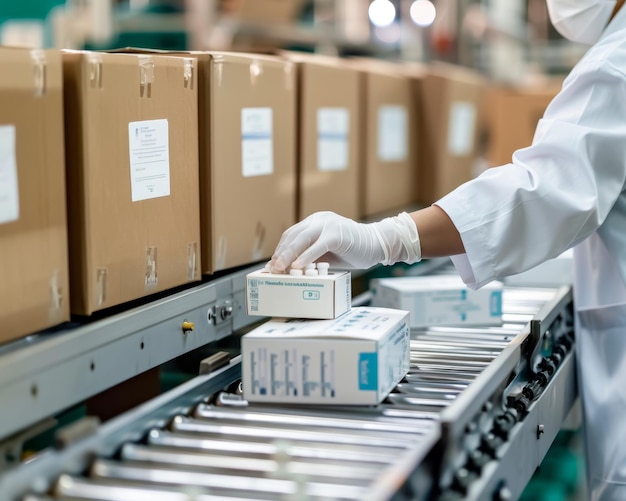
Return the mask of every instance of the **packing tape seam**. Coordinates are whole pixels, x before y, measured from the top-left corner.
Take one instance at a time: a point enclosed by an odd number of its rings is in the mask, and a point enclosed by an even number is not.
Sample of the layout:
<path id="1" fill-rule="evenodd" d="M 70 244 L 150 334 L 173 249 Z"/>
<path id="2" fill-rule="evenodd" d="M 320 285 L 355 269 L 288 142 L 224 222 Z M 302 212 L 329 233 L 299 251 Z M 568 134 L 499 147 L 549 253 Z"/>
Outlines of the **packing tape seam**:
<path id="1" fill-rule="evenodd" d="M 93 88 L 102 89 L 102 58 L 100 54 L 90 53 L 87 54 L 87 58 L 89 70 L 89 76 L 90 86 Z"/>
<path id="2" fill-rule="evenodd" d="M 35 96 L 41 96 L 45 94 L 47 83 L 47 71 L 46 56 L 44 51 L 39 49 L 32 49 L 30 53 L 33 64 Z"/>
<path id="3" fill-rule="evenodd" d="M 183 68 L 184 87 L 189 89 L 193 88 L 194 69 L 193 64 L 193 58 L 184 58 Z"/>
<path id="4" fill-rule="evenodd" d="M 253 87 L 256 85 L 257 80 L 263 73 L 263 67 L 261 61 L 257 60 L 258 59 L 253 59 L 249 66 L 250 78 L 250 82 Z"/>
<path id="5" fill-rule="evenodd" d="M 158 285 L 157 262 L 157 246 L 150 246 L 146 248 L 146 260 L 145 283 L 145 289 L 156 287 Z"/>
<path id="6" fill-rule="evenodd" d="M 107 284 L 108 268 L 104 267 L 96 268 L 96 307 L 101 307 L 106 302 L 107 296 Z"/>
<path id="7" fill-rule="evenodd" d="M 62 291 L 59 287 L 59 270 L 55 269 L 52 273 L 49 281 L 50 293 L 50 311 L 52 317 L 57 314 L 61 308 L 62 300 Z"/>
<path id="8" fill-rule="evenodd" d="M 154 60 L 152 56 L 138 55 L 138 63 L 140 71 L 140 85 L 144 87 L 153 83 L 155 76 L 155 65 Z"/>
<path id="9" fill-rule="evenodd" d="M 194 281 L 196 278 L 197 263 L 198 247 L 198 242 L 193 242 L 188 244 L 188 281 Z"/>

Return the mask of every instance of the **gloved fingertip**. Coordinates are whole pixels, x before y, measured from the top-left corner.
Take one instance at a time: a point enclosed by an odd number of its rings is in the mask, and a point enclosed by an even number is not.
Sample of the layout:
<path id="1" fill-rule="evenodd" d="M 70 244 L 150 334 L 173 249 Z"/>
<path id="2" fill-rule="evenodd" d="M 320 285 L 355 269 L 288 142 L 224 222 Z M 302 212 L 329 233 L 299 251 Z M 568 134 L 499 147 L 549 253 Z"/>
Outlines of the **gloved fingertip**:
<path id="1" fill-rule="evenodd" d="M 305 269 L 306 267 L 309 263 L 302 260 L 296 260 L 291 264 L 291 268 L 300 269 Z"/>
<path id="2" fill-rule="evenodd" d="M 270 262 L 270 269 L 272 273 L 281 273 L 285 271 L 286 267 L 283 262 L 284 261 L 280 258 L 272 258 Z"/>

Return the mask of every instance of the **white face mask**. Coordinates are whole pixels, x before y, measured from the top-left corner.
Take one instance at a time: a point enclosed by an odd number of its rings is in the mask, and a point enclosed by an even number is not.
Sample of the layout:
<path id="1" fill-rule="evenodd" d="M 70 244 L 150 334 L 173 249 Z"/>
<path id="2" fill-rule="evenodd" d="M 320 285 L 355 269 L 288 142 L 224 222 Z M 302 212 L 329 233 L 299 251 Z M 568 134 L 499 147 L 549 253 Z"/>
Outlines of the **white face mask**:
<path id="1" fill-rule="evenodd" d="M 551 22 L 557 31 L 568 40 L 584 44 L 592 45 L 596 42 L 607 25 L 613 10 L 616 4 L 616 0 L 547 0 L 547 6 Z"/>

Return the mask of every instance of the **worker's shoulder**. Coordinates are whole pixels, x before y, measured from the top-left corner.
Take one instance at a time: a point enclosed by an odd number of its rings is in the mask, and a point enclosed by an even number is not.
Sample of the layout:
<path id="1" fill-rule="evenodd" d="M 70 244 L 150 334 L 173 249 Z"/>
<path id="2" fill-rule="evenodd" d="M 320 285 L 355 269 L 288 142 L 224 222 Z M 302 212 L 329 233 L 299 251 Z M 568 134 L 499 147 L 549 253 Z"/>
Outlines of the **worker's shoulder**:
<path id="1" fill-rule="evenodd" d="M 617 73 L 622 75 L 626 75 L 626 15 L 621 15 L 615 19 L 610 24 L 601 38 L 587 53 L 583 59 L 588 67 L 596 71 L 600 71 L 604 70 L 608 73 Z"/>
<path id="2" fill-rule="evenodd" d="M 576 65 L 570 74 L 570 77 L 582 79 L 587 75 L 597 81 L 603 75 L 609 78 L 614 76 L 620 79 L 626 79 L 626 25 L 623 29 L 613 31 L 600 39 L 600 41 L 590 48 L 587 52 Z"/>

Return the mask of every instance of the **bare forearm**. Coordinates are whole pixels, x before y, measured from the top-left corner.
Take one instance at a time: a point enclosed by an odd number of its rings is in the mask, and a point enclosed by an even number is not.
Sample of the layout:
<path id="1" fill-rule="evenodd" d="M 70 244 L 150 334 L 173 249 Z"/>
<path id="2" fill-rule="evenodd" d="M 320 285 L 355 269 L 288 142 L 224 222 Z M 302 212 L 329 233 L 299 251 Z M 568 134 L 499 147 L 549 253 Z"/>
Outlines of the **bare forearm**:
<path id="1" fill-rule="evenodd" d="M 417 226 L 420 238 L 421 249 L 423 258 L 430 258 L 455 255 L 466 253 L 459 233 L 449 217 L 442 209 L 435 205 L 410 213 L 410 215 Z"/>

